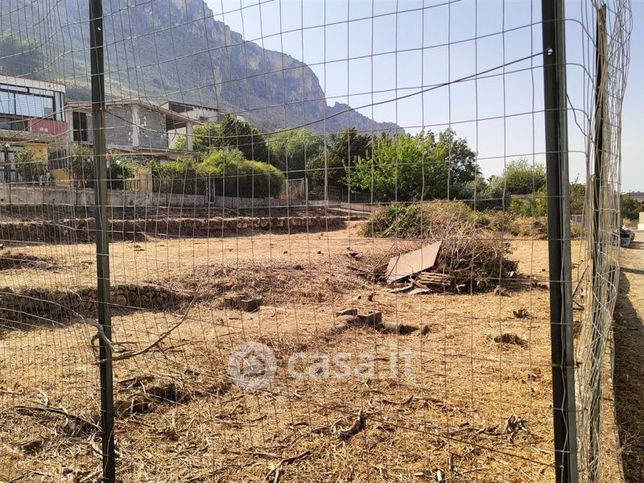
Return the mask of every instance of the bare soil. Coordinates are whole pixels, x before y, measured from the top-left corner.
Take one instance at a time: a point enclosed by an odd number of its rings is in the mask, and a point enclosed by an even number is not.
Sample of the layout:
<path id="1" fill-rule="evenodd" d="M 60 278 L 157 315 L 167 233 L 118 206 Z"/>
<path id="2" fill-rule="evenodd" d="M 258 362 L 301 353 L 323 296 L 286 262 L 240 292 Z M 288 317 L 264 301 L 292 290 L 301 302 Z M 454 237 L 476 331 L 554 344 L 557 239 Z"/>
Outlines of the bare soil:
<path id="1" fill-rule="evenodd" d="M 115 371 L 119 478 L 125 481 L 432 481 L 547 481 L 553 479 L 551 382 L 546 241 L 513 239 L 511 258 L 518 262 L 519 279 L 501 277 L 502 291 L 412 295 L 387 292 L 384 286 L 365 278 L 350 265 L 368 266 L 409 246 L 396 240 L 358 237 L 356 223 L 349 223 L 346 229 L 319 233 L 272 234 L 219 238 L 188 238 L 112 243 L 110 265 L 112 284 L 146 284 L 189 295 L 180 305 L 159 309 L 137 306 L 113 316 Z M 81 317 L 46 326 L 0 332 L 0 479 L 34 481 L 96 481 L 100 472 L 99 399 L 95 321 Z M 37 245 L 20 247 L 21 253 L 55 260 L 56 270 L 28 267 L 1 271 L 2 285 L 18 293 L 31 289 L 73 291 L 96 284 L 94 245 Z M 271 383 L 252 393 L 229 377 L 230 352 L 245 342 L 263 343 L 273 352 L 277 367 Z M 382 312 L 384 323 L 412 327 L 405 334 L 346 324 L 335 313 L 347 308 Z M 263 297 L 263 306 L 253 313 L 224 308 L 223 297 L 231 292 Z"/>
<path id="2" fill-rule="evenodd" d="M 630 482 L 644 481 L 644 381 L 642 377 L 644 370 L 644 328 L 643 324 L 644 310 L 644 244 L 641 240 L 644 234 L 639 231 L 630 248 L 621 250 L 621 271 L 619 295 L 615 311 L 614 342 L 615 347 L 614 374 L 615 405 L 616 417 L 619 432 L 625 479 Z"/>

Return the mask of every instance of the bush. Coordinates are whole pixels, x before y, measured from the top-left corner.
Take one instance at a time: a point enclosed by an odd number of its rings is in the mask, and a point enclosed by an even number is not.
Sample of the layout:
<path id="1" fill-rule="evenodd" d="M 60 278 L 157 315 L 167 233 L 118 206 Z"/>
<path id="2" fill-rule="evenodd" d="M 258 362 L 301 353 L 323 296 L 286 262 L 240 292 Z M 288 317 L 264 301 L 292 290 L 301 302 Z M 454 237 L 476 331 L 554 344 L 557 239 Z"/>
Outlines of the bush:
<path id="1" fill-rule="evenodd" d="M 78 144 L 72 146 L 67 154 L 71 168 L 73 178 L 77 187 L 84 188 L 94 186 L 95 172 L 92 150 L 85 146 Z"/>
<path id="2" fill-rule="evenodd" d="M 108 172 L 107 170 L 108 178 L 108 189 L 125 189 L 125 180 L 134 178 L 136 168 L 141 165 L 137 160 L 129 158 L 112 157 L 109 161 Z"/>
<path id="3" fill-rule="evenodd" d="M 520 198 L 515 196 L 511 200 L 510 205 L 508 210 L 510 213 L 525 217 L 541 217 L 547 215 L 547 195 L 544 187 L 537 192 Z"/>
<path id="4" fill-rule="evenodd" d="M 500 272 L 504 277 L 507 272 L 516 270 L 516 263 L 507 259 L 510 249 L 510 245 L 488 229 L 477 226 L 477 215 L 463 202 L 438 201 L 424 204 L 400 205 L 391 205 L 374 212 L 361 230 L 361 234 L 366 236 L 393 237 L 408 239 L 421 239 L 427 243 L 438 241 L 442 242 L 435 271 L 454 276 L 454 290 L 463 285 L 481 288 L 496 286 Z"/>
<path id="5" fill-rule="evenodd" d="M 148 165 L 151 170 L 153 181 L 155 191 L 185 194 L 204 194 L 206 191 L 206 182 L 196 173 L 196 163 L 194 159 L 190 157 L 185 157 L 174 160 L 160 162 L 156 161 L 152 162 Z"/>
<path id="6" fill-rule="evenodd" d="M 631 220 L 636 220 L 639 218 L 640 208 L 640 202 L 636 199 L 630 196 L 626 195 L 621 198 L 621 207 L 622 217 Z"/>
<path id="7" fill-rule="evenodd" d="M 39 182 L 43 176 L 47 173 L 47 160 L 37 159 L 33 152 L 27 149 L 22 150 L 15 154 L 16 168 L 23 182 Z"/>
<path id="8" fill-rule="evenodd" d="M 482 188 L 478 192 L 476 208 L 484 210 L 495 209 L 502 209 L 506 206 L 509 206 L 511 201 L 510 193 L 506 190 L 504 177 L 494 176 L 490 178 L 488 183 L 483 185 Z"/>
<path id="9" fill-rule="evenodd" d="M 260 198 L 276 196 L 280 194 L 285 183 L 285 177 L 278 169 L 268 163 L 246 160 L 241 152 L 235 149 L 222 149 L 224 150 L 213 151 L 203 162 L 199 163 L 196 170 L 198 175 L 205 179 L 207 178 L 215 195 L 224 196 L 253 197 Z"/>
<path id="10" fill-rule="evenodd" d="M 545 169 L 543 165 L 539 164 L 534 165 L 523 159 L 509 162 L 505 169 L 505 182 L 507 191 L 512 194 L 529 194 L 539 191 L 546 183 Z"/>
<path id="11" fill-rule="evenodd" d="M 489 227 L 492 221 L 492 214 L 489 212 L 473 211 L 472 217 L 472 221 L 479 227 Z"/>

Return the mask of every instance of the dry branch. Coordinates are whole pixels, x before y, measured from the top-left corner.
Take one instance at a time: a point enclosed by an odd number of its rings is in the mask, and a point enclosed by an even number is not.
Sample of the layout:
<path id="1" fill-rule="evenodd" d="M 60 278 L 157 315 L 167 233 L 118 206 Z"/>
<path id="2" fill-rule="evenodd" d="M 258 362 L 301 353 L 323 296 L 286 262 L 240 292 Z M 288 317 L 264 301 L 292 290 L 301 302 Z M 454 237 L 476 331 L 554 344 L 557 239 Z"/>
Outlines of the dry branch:
<path id="1" fill-rule="evenodd" d="M 186 309 L 184 314 L 177 323 L 174 324 L 171 328 L 164 332 L 153 342 L 143 349 L 136 351 L 132 351 L 121 354 L 117 356 L 112 356 L 111 361 L 119 361 L 129 359 L 137 356 L 142 355 L 159 346 L 159 344 L 175 331 L 179 327 L 185 322 L 196 299 L 194 296 L 186 308 Z M 99 361 L 100 365 L 103 361 Z"/>

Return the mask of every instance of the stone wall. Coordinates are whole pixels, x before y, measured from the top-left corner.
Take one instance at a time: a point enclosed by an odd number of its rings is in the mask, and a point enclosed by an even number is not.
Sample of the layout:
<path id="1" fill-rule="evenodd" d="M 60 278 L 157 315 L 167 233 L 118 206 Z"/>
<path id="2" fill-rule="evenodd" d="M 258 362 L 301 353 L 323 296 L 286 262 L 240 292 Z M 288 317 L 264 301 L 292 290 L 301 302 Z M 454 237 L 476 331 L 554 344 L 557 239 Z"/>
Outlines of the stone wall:
<path id="1" fill-rule="evenodd" d="M 5 321 L 0 329 L 0 335 L 3 329 L 29 330 L 35 326 L 53 326 L 58 325 L 66 321 L 86 317 L 95 318 L 97 311 L 97 293 L 95 288 L 87 287 L 72 291 L 32 289 L 16 292 L 7 287 L 0 290 L 0 316 Z M 111 306 L 114 314 L 128 313 L 134 310 L 177 310 L 192 298 L 187 294 L 174 292 L 162 287 L 151 285 L 136 285 L 128 284 L 111 287 Z"/>
<path id="2" fill-rule="evenodd" d="M 109 232 L 112 241 L 133 240 L 143 240 L 147 238 L 168 238 L 215 237 L 235 235 L 249 235 L 255 231 L 266 232 L 304 232 L 343 228 L 346 223 L 346 216 L 317 216 L 301 217 L 284 217 L 184 218 L 109 220 Z M 0 222 L 0 241 L 4 243 L 11 242 L 30 242 L 62 244 L 91 242 L 95 240 L 95 224 L 93 218 L 52 221 L 16 221 Z"/>
<path id="3" fill-rule="evenodd" d="M 286 199 L 264 198 L 228 197 L 216 196 L 209 202 L 206 194 L 191 194 L 155 192 L 136 190 L 108 190 L 108 206 L 113 207 L 136 207 L 154 209 L 161 207 L 183 207 L 187 209 L 195 207 L 209 207 L 213 210 L 221 209 L 240 210 L 279 208 L 317 208 L 327 206 L 323 201 L 290 200 Z M 0 206 L 16 206 L 17 211 L 23 206 L 37 205 L 50 206 L 86 207 L 93 210 L 95 203 L 94 189 L 66 188 L 61 188 L 46 186 L 35 186 L 0 183 Z M 340 203 L 333 203 L 328 207 L 339 207 Z"/>

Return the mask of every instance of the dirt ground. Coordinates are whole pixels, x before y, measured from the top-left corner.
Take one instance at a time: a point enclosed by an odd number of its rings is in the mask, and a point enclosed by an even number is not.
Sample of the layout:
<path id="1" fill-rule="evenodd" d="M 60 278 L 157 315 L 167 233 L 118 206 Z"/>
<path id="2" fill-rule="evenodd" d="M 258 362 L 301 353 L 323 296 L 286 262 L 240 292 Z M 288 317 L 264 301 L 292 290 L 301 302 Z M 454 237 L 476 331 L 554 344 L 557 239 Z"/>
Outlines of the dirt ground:
<path id="1" fill-rule="evenodd" d="M 616 416 L 626 481 L 637 482 L 644 481 L 644 382 L 641 377 L 644 372 L 644 327 L 642 323 L 644 315 L 644 241 L 644 232 L 638 232 L 630 248 L 621 250 L 621 267 L 620 292 L 615 311 L 614 342 L 615 346 L 614 379 Z"/>
<path id="2" fill-rule="evenodd" d="M 501 280 L 502 291 L 412 295 L 387 292 L 384 286 L 362 277 L 351 265 L 382 260 L 409 246 L 405 243 L 357 236 L 357 223 L 350 223 L 347 229 L 315 234 L 268 234 L 218 239 L 171 239 L 111 244 L 111 284 L 152 284 L 194 297 L 177 310 L 151 311 L 143 307 L 118 307 L 113 318 L 115 361 L 118 475 L 124 481 L 442 481 L 549 481 L 553 480 L 551 381 L 546 241 L 513 239 L 511 258 L 519 262 L 517 276 Z M 100 470 L 99 403 L 95 322 L 75 319 L 0 332 L 0 481 L 95 481 Z M 16 291 L 32 288 L 70 290 L 95 284 L 93 244 L 7 247 L 4 254 L 29 255 L 31 263 L 1 270 L 2 285 Z M 246 342 L 265 344 L 275 359 L 275 374 L 268 384 L 255 391 L 245 390 L 231 375 L 231 352 Z M 347 308 L 382 311 L 385 323 L 408 325 L 409 332 L 343 325 L 335 313 Z M 234 292 L 263 296 L 262 308 L 251 313 L 224 307 L 223 296 Z M 494 341 L 505 333 L 519 336 L 507 343 Z M 513 312 L 526 309 L 521 319 Z"/>

